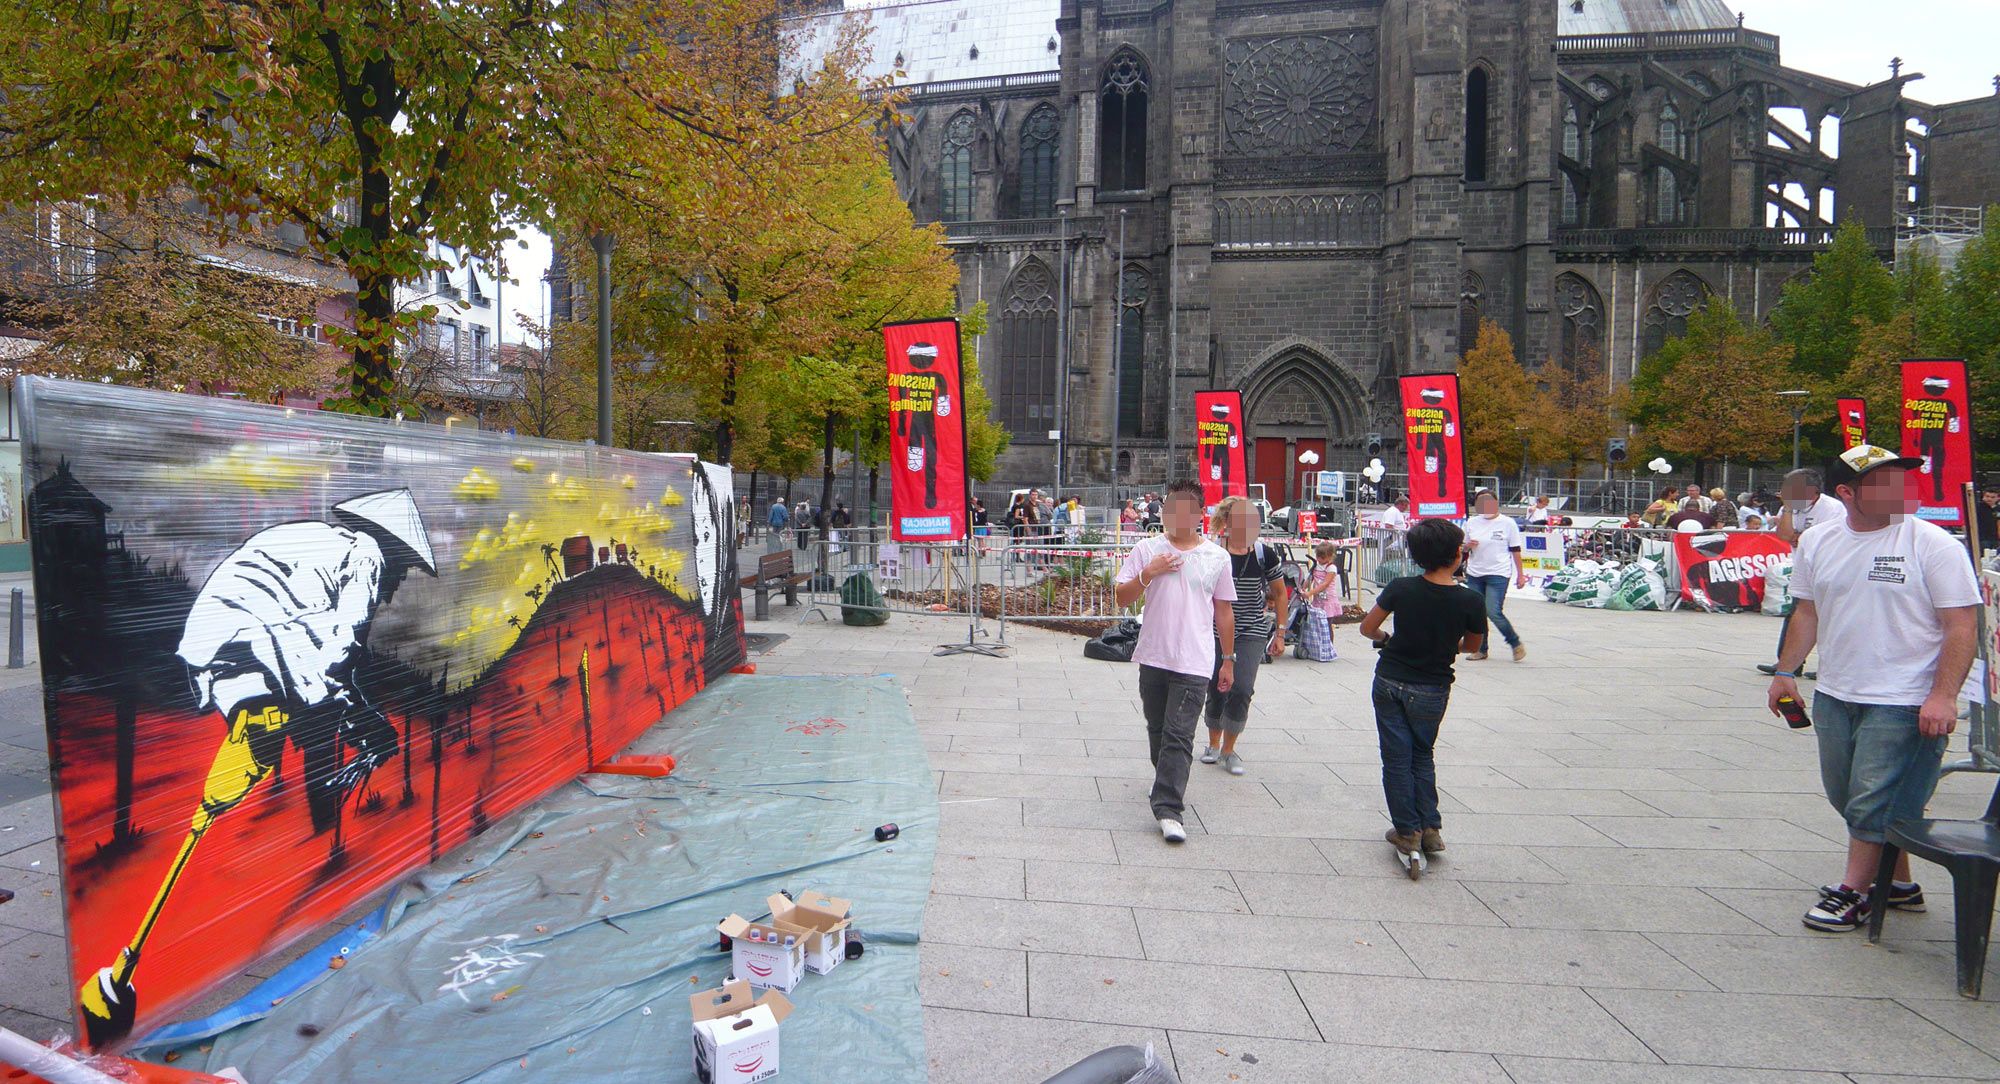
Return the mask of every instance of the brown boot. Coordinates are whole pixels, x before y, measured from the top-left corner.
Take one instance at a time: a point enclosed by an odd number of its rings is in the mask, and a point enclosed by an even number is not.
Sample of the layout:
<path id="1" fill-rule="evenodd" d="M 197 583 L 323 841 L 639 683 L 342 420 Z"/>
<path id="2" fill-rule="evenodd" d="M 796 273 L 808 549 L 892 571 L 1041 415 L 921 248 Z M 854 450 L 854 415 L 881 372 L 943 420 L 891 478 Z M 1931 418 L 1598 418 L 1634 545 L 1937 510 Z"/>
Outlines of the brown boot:
<path id="1" fill-rule="evenodd" d="M 1427 854 L 1437 854 L 1445 851 L 1445 844 L 1442 838 L 1440 828 L 1427 828 L 1422 829 L 1420 841 L 1422 851 Z"/>
<path id="2" fill-rule="evenodd" d="M 1419 851 L 1421 847 L 1421 840 L 1419 835 L 1415 833 L 1404 834 L 1398 832 L 1392 827 L 1385 834 L 1385 839 L 1400 851 L 1406 854 L 1413 854 Z"/>

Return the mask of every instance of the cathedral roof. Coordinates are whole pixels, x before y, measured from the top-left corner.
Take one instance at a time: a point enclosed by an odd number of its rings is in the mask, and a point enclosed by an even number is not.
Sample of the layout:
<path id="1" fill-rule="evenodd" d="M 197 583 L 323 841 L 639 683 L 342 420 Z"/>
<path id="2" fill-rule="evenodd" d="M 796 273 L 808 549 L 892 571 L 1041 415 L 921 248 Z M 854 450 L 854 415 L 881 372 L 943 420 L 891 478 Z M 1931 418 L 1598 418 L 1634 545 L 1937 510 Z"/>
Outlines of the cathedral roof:
<path id="1" fill-rule="evenodd" d="M 864 20 L 872 28 L 868 40 L 873 56 L 862 72 L 863 76 L 882 76 L 904 71 L 897 84 L 918 84 L 1059 70 L 1059 39 L 1055 28 L 1061 0 L 925 0 L 921 2 L 845 0 L 845 8 L 803 17 L 794 24 L 800 35 L 799 67 L 808 67 L 831 46 L 843 19 Z"/>
<path id="2" fill-rule="evenodd" d="M 1725 0 L 1558 0 L 1558 33 L 1562 36 L 1734 28 L 1738 25 L 1737 15 Z"/>

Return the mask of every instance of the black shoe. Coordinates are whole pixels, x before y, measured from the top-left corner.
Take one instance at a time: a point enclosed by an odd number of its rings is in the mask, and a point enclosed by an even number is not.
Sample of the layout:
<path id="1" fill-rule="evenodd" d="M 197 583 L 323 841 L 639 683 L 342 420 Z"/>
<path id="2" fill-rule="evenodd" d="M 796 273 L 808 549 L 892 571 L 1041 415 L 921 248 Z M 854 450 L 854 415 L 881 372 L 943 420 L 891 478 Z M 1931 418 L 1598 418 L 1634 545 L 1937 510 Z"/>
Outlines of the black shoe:
<path id="1" fill-rule="evenodd" d="M 1802 923 L 1809 928 L 1829 932 L 1851 932 L 1867 922 L 1869 915 L 1868 901 L 1862 894 L 1842 887 L 1828 886 L 1818 903 L 1803 916 Z"/>
<path id="2" fill-rule="evenodd" d="M 1777 664 L 1759 664 L 1755 667 L 1758 671 L 1767 675 L 1775 675 L 1777 671 Z"/>
<path id="3" fill-rule="evenodd" d="M 1906 888 L 1899 884 L 1892 882 L 1887 901 L 1887 906 L 1892 909 L 1915 913 L 1927 913 L 1927 904 L 1920 885 L 1913 883 Z M 1822 896 L 1834 893 L 1838 886 L 1821 886 Z"/>

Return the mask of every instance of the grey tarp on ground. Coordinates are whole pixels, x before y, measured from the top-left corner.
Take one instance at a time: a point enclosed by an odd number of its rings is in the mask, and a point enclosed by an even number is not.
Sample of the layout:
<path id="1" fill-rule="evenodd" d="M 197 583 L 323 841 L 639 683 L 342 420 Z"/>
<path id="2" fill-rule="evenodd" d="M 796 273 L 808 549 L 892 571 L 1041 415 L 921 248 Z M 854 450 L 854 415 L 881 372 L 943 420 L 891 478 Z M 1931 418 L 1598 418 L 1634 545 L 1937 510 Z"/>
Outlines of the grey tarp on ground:
<path id="1" fill-rule="evenodd" d="M 626 751 L 674 754 L 681 766 L 665 780 L 591 774 L 549 795 L 413 877 L 392 900 L 385 931 L 311 987 L 204 1045 L 181 1045 L 177 1068 L 237 1066 L 252 1084 L 581 1080 L 597 1082 L 692 1080 L 688 996 L 725 980 L 730 957 L 717 951 L 716 923 L 732 911 L 756 918 L 773 892 L 815 889 L 850 900 L 867 953 L 824 976 L 808 974 L 790 996 L 798 1008 L 782 1027 L 782 1078 L 823 1084 L 921 1081 L 927 1076 L 917 982 L 917 939 L 930 880 L 938 809 L 928 761 L 901 688 L 890 678 L 734 676 L 689 701 Z M 903 827 L 900 839 L 877 844 L 872 829 L 889 821 Z"/>

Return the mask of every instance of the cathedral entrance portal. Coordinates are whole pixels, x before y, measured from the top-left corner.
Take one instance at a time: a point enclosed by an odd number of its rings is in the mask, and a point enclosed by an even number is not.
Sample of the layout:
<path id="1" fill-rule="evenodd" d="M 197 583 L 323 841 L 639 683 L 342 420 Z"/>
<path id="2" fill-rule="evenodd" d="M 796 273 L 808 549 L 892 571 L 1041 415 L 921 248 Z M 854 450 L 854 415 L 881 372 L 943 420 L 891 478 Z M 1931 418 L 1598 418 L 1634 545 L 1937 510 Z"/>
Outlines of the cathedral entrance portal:
<path id="1" fill-rule="evenodd" d="M 1245 404 L 1246 431 L 1251 447 L 1250 473 L 1253 481 L 1262 484 L 1273 509 L 1292 504 L 1305 495 L 1304 475 L 1310 471 L 1341 469 L 1352 471 L 1362 465 L 1362 428 L 1367 417 L 1366 396 L 1358 381 L 1315 348 L 1295 343 L 1274 348 L 1240 382 Z M 1301 463 L 1300 456 L 1310 452 L 1317 462 Z"/>

